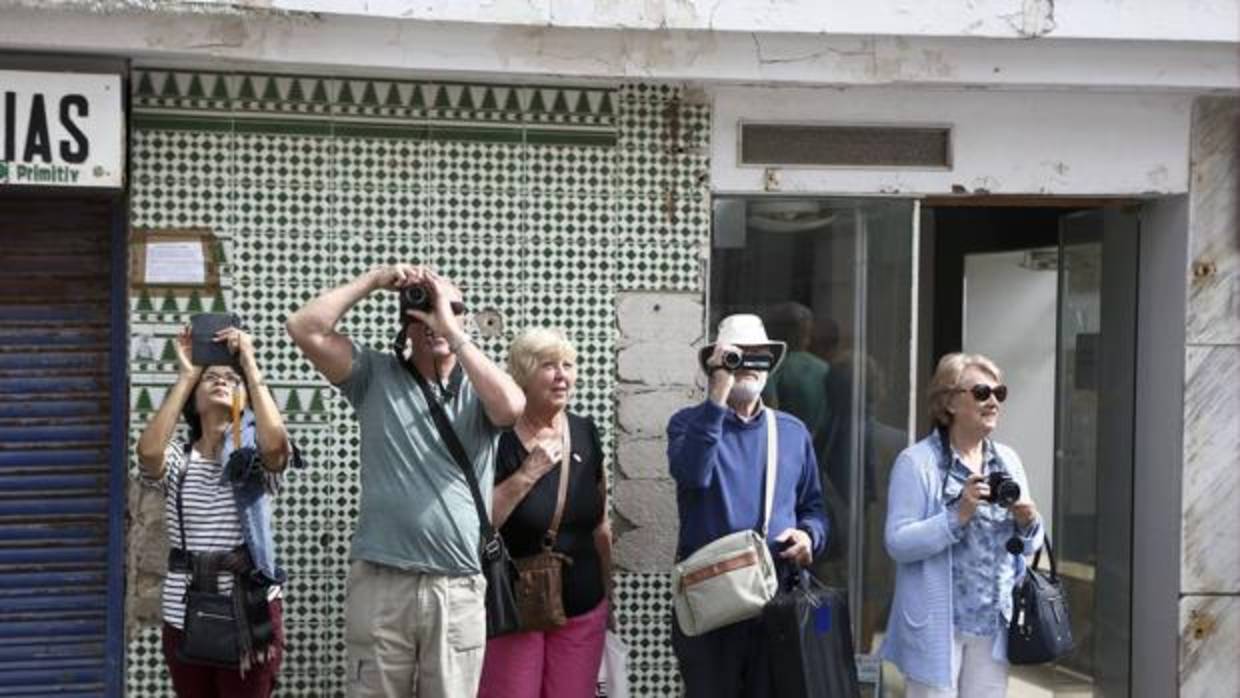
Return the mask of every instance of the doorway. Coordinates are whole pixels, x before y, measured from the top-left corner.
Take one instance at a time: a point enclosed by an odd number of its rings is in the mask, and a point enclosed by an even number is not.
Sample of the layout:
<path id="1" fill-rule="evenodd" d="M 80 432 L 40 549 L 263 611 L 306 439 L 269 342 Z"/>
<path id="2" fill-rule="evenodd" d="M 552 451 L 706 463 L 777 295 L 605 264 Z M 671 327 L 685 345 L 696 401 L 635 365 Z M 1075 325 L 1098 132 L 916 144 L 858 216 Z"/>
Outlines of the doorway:
<path id="1" fill-rule="evenodd" d="M 928 207 L 923 210 L 924 246 L 930 253 L 932 269 L 922 293 L 932 295 L 932 351 L 923 355 L 927 377 L 937 356 L 959 350 L 991 356 L 1003 370 L 1012 395 L 994 437 L 1020 452 L 1029 478 L 1031 494 L 1043 516 L 1069 598 L 1076 648 L 1072 655 L 1050 666 L 1014 667 L 1009 695 L 1018 698 L 1049 696 L 1118 696 L 1130 694 L 1133 456 L 1139 230 L 1137 209 L 1116 204 L 1098 207 Z"/>
<path id="2" fill-rule="evenodd" d="M 1077 651 L 1055 666 L 1014 669 L 1010 697 L 1129 696 L 1132 652 L 1133 458 L 1139 232 L 1136 209 L 1106 202 L 1064 206 L 965 206 L 876 198 L 721 196 L 714 203 L 709 303 L 711 328 L 728 313 L 749 312 L 763 316 L 770 336 L 789 342 L 788 361 L 768 383 L 767 403 L 799 416 L 811 431 L 830 518 L 830 543 L 814 570 L 826 583 L 847 589 L 860 674 L 865 696 L 903 696 L 901 677 L 877 662 L 896 574 L 883 542 L 889 474 L 896 454 L 928 432 L 924 395 L 938 356 L 961 349 L 993 356 L 1013 391 L 996 437 L 1020 452 L 1068 590 Z"/>

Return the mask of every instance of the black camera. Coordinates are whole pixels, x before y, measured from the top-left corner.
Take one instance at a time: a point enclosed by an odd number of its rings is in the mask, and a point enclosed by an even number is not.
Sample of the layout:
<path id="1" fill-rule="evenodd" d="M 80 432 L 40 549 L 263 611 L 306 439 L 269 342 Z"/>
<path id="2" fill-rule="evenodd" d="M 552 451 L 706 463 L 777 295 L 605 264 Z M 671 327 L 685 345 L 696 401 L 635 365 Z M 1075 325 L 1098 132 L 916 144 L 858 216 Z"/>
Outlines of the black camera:
<path id="1" fill-rule="evenodd" d="M 406 317 L 408 311 L 415 310 L 427 313 L 435 313 L 435 297 L 431 287 L 419 284 L 401 289 L 399 294 L 400 298 L 400 312 L 402 317 Z M 467 307 L 463 302 L 454 300 L 449 303 L 452 313 L 458 316 L 466 315 Z"/>
<path id="2" fill-rule="evenodd" d="M 1020 485 L 1005 471 L 992 471 L 987 478 L 987 484 L 990 490 L 989 494 L 986 498 L 986 501 L 1006 508 L 1019 501 L 1021 494 Z"/>
<path id="3" fill-rule="evenodd" d="M 402 315 L 409 310 L 416 310 L 429 313 L 433 311 L 433 305 L 434 299 L 431 290 L 425 286 L 420 284 L 403 288 L 400 292 L 401 311 Z"/>
<path id="4" fill-rule="evenodd" d="M 773 364 L 773 357 L 768 353 L 751 353 L 732 350 L 723 351 L 721 358 L 722 367 L 730 371 L 745 369 L 757 371 L 769 371 Z"/>

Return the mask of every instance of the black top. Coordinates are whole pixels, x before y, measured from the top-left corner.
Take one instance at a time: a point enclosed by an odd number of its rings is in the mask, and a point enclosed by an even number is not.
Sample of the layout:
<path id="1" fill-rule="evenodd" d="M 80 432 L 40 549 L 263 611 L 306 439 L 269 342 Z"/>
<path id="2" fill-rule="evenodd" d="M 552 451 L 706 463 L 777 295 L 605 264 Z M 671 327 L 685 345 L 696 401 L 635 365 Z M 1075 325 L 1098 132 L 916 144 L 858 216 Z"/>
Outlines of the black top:
<path id="1" fill-rule="evenodd" d="M 603 458 L 596 426 L 590 418 L 568 414 L 572 459 L 569 484 L 555 550 L 571 557 L 574 563 L 563 568 L 563 602 L 567 616 L 577 616 L 592 610 L 604 599 L 605 591 L 600 562 L 592 534 L 603 518 L 602 471 Z M 500 531 L 513 558 L 536 554 L 542 550 L 542 540 L 554 515 L 562 466 L 558 464 L 539 479 L 514 509 Z M 519 470 L 528 452 L 514 432 L 510 430 L 501 434 L 496 458 L 495 479 L 497 485 Z"/>

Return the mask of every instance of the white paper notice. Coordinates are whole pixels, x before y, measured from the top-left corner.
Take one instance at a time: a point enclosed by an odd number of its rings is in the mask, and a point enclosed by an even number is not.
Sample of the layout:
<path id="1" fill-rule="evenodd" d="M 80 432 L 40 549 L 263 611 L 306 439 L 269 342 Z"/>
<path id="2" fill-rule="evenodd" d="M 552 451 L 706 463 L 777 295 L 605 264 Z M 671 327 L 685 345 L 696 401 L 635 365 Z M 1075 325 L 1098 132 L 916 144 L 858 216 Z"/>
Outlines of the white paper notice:
<path id="1" fill-rule="evenodd" d="M 145 284 L 206 284 L 206 266 L 202 243 L 197 241 L 188 242 L 153 242 L 147 244 L 145 259 Z"/>

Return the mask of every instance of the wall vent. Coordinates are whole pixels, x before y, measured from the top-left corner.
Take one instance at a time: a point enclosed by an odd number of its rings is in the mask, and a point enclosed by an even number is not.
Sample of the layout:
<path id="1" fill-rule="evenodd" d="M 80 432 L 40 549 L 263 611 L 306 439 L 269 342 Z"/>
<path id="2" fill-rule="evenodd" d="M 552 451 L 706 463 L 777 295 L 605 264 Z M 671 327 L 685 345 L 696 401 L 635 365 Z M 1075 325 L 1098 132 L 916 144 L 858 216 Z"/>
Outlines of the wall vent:
<path id="1" fill-rule="evenodd" d="M 740 165 L 821 167 L 862 167 L 951 169 L 951 128 L 944 126 L 888 126 L 741 122 L 740 127 Z"/>

